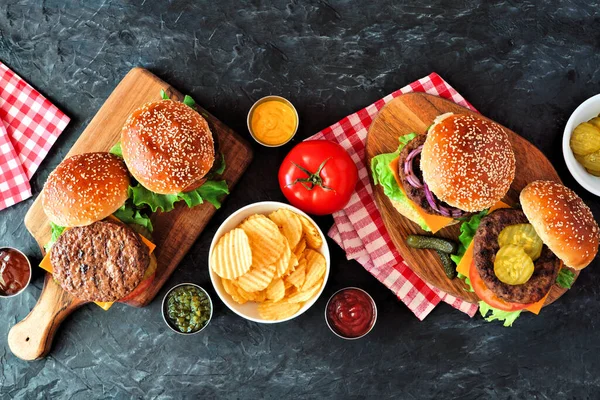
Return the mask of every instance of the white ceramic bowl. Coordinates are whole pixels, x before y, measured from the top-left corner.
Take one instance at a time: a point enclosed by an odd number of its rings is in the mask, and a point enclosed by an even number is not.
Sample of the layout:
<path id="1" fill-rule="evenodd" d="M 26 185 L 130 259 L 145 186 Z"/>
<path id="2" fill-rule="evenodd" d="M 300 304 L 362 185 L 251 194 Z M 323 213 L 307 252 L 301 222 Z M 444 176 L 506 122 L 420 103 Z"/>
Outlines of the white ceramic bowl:
<path id="1" fill-rule="evenodd" d="M 302 314 L 314 304 L 323 292 L 329 276 L 330 270 L 330 255 L 326 237 L 314 221 L 306 214 L 293 206 L 278 202 L 266 201 L 248 205 L 238 210 L 229 216 L 222 224 L 217 231 L 211 243 L 209 255 L 209 273 L 211 281 L 219 297 L 230 310 L 242 317 L 251 321 L 268 324 L 285 322 L 295 318 Z M 323 244 L 319 252 L 325 257 L 326 263 L 326 269 L 324 283 L 318 293 L 305 303 L 297 313 L 285 319 L 275 321 L 262 319 L 258 312 L 258 303 L 252 302 L 248 302 L 242 305 L 236 303 L 224 289 L 221 282 L 221 278 L 212 270 L 210 263 L 210 257 L 217 242 L 221 236 L 233 229 L 237 226 L 247 217 L 254 214 L 268 214 L 280 208 L 287 208 L 294 212 L 304 216 L 314 224 L 323 240 Z"/>
<path id="2" fill-rule="evenodd" d="M 586 170 L 575 158 L 570 146 L 570 139 L 573 131 L 578 124 L 585 122 L 596 116 L 600 113 L 600 93 L 590 98 L 581 104 L 573 113 L 570 117 L 565 127 L 563 139 L 563 153 L 566 164 L 570 172 L 577 182 L 587 190 L 595 195 L 600 196 L 600 178 L 589 174 Z"/>

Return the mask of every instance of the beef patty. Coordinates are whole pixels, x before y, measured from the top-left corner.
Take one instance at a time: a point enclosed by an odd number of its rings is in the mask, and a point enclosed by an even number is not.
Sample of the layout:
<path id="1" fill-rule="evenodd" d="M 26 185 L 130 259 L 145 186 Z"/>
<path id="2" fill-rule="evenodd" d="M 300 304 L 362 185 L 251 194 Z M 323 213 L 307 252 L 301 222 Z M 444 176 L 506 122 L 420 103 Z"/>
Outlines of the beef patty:
<path id="1" fill-rule="evenodd" d="M 142 280 L 150 260 L 149 250 L 137 234 L 128 227 L 115 221 L 106 220 L 96 222 L 88 226 L 71 228 L 63 233 L 52 247 L 51 252 L 51 261 L 54 272 L 54 276 L 61 285 L 63 289 L 82 300 L 108 302 L 116 301 L 124 297 L 136 288 Z"/>
<path id="2" fill-rule="evenodd" d="M 534 263 L 534 273 L 526 283 L 519 285 L 509 285 L 502 282 L 497 278 L 494 272 L 494 262 L 496 254 L 499 250 L 498 237 L 503 228 L 510 225 L 529 223 L 524 213 L 520 210 L 508 209 L 499 209 L 483 217 L 474 237 L 474 262 L 479 273 L 486 286 L 502 299 L 515 303 L 527 304 L 539 301 L 548 293 L 555 281 L 561 265 L 560 261 L 548 247 L 544 245 L 540 256 Z"/>

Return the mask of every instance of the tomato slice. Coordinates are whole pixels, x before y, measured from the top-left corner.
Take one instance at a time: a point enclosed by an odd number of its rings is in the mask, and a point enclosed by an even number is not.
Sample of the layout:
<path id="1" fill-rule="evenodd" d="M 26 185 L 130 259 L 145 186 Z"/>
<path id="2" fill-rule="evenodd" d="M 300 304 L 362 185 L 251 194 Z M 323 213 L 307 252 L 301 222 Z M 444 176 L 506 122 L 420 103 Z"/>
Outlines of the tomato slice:
<path id="1" fill-rule="evenodd" d="M 469 274 L 471 284 L 476 295 L 483 301 L 492 307 L 501 310 L 511 312 L 521 310 L 526 308 L 531 305 L 529 304 L 511 303 L 504 300 L 495 295 L 485 284 L 481 278 L 474 263 L 471 263 Z"/>

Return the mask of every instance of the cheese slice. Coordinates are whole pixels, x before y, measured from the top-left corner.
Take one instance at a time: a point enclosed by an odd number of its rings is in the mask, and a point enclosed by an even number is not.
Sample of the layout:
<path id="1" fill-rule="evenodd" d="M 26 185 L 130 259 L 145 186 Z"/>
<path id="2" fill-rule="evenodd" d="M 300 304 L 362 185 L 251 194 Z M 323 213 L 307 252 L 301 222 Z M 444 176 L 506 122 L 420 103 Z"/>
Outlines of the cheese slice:
<path id="1" fill-rule="evenodd" d="M 473 261 L 473 255 L 474 241 L 472 240 L 470 244 L 466 250 L 457 268 L 457 272 L 465 276 L 469 276 L 470 267 Z M 537 302 L 532 304 L 524 309 L 538 315 L 546 300 L 549 294 L 549 291 L 542 299 Z M 499 203 L 489 209 L 490 213 L 491 212 L 497 209 L 504 208 L 510 208 L 508 205 L 500 201 Z"/>
<path id="2" fill-rule="evenodd" d="M 452 218 L 443 216 L 435 215 L 430 214 L 426 212 L 419 206 L 413 202 L 407 197 L 400 180 L 398 173 L 399 157 L 397 157 L 389 164 L 389 168 L 392 170 L 394 177 L 400 190 L 404 195 L 407 199 L 410 204 L 415 210 L 423 220 L 432 233 L 436 233 L 438 231 L 451 224 L 455 220 Z"/>
<path id="3" fill-rule="evenodd" d="M 39 266 L 46 271 L 51 274 L 53 274 L 53 269 L 50 258 L 50 251 L 47 251 Z M 150 241 L 142 235 L 139 235 L 144 244 L 149 248 L 149 251 L 151 255 L 156 247 L 156 245 Z M 111 308 L 114 302 L 93 302 L 106 311 Z M 111 215 L 112 216 L 108 217 L 116 220 L 119 221 L 117 218 Z M 63 232 L 67 230 L 71 228 L 65 228 Z"/>

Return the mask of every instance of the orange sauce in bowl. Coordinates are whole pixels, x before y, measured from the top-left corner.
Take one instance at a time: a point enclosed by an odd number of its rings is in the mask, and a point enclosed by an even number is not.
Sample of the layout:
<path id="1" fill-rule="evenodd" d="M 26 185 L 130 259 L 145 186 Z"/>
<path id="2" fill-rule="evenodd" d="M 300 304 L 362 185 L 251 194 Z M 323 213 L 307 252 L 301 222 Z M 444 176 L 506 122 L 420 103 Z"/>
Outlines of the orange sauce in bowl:
<path id="1" fill-rule="evenodd" d="M 274 146 L 283 144 L 290 140 L 296 131 L 298 123 L 296 113 L 292 107 L 283 101 L 277 100 L 269 100 L 257 105 L 252 113 L 250 124 L 253 136 L 261 143 Z"/>

